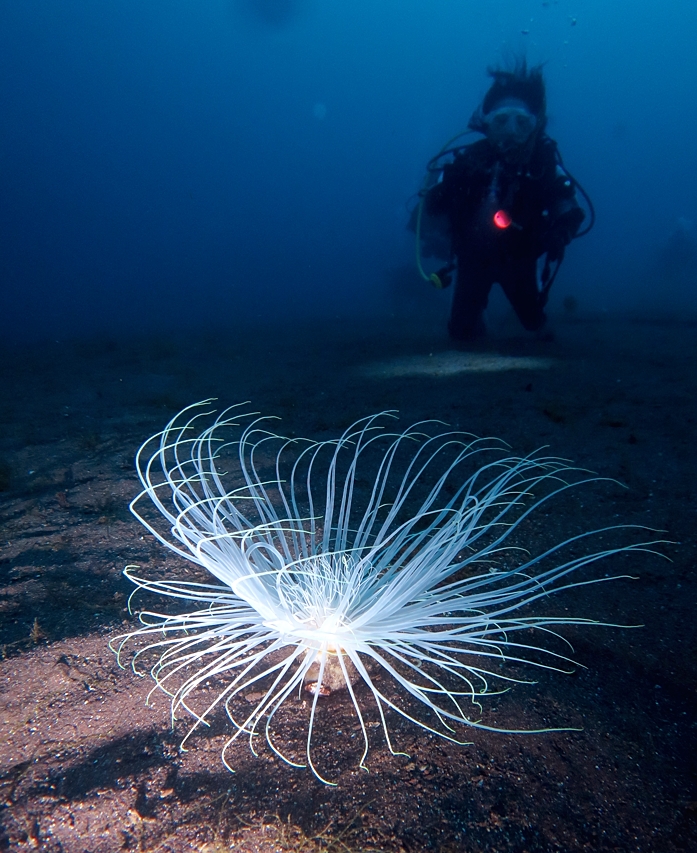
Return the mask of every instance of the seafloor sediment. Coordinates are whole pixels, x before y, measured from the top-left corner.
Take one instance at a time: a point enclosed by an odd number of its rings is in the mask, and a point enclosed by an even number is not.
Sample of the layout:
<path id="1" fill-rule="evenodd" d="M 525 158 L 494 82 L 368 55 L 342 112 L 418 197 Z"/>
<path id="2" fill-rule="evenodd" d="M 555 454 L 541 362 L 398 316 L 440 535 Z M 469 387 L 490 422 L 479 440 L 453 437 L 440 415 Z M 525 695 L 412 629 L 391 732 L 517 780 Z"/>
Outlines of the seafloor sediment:
<path id="1" fill-rule="evenodd" d="M 690 323 L 576 316 L 559 323 L 556 343 L 533 342 L 521 335 L 500 336 L 469 352 L 450 351 L 439 326 L 415 330 L 413 320 L 356 326 L 339 323 L 138 339 L 52 343 L 3 351 L 0 445 L 0 651 L 0 850 L 73 853 L 121 851 L 451 850 L 541 853 L 551 851 L 692 851 L 697 849 L 697 661 L 695 500 L 697 396 L 697 327 Z M 135 625 L 126 608 L 130 587 L 120 572 L 129 563 L 158 578 L 184 567 L 133 519 L 126 506 L 138 489 L 132 460 L 137 447 L 182 406 L 214 395 L 224 405 L 248 398 L 261 413 L 281 415 L 284 433 L 323 439 L 336 436 L 359 416 L 399 408 L 402 425 L 433 417 L 480 435 L 501 437 L 519 454 L 543 447 L 616 481 L 591 484 L 544 508 L 526 528 L 526 543 L 532 552 L 586 529 L 622 522 L 663 530 L 665 558 L 638 554 L 588 568 L 588 576 L 629 572 L 637 578 L 573 590 L 550 601 L 551 610 L 637 627 L 624 629 L 579 626 L 565 630 L 580 666 L 570 675 L 541 672 L 536 685 L 520 685 L 490 704 L 488 723 L 524 728 L 567 726 L 582 730 L 517 736 L 481 731 L 461 732 L 471 747 L 442 741 L 400 718 L 389 719 L 395 747 L 408 755 L 391 755 L 370 710 L 368 772 L 359 768 L 358 724 L 340 691 L 329 697 L 322 707 L 315 741 L 323 768 L 339 785 L 325 787 L 308 771 L 286 766 L 261 742 L 256 758 L 242 739 L 228 756 L 237 773 L 225 770 L 218 755 L 230 729 L 223 711 L 179 753 L 186 719 L 171 729 L 167 698 L 156 693 L 146 708 L 151 682 L 119 669 L 107 645 L 109 638 Z M 277 736 L 292 744 L 307 718 L 302 698 L 279 713 Z"/>

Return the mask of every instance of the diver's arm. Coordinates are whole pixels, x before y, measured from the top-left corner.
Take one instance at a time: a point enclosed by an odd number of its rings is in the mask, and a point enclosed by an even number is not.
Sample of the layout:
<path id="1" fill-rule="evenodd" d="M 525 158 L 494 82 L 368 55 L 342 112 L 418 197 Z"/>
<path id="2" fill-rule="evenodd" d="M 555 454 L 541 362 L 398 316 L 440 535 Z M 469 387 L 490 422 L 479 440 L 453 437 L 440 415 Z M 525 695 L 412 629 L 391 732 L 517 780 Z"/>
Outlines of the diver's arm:
<path id="1" fill-rule="evenodd" d="M 566 173 L 557 167 L 552 182 L 549 207 L 549 226 L 546 232 L 544 241 L 549 260 L 553 261 L 562 257 L 565 248 L 578 232 L 585 217 L 585 213 L 578 203 L 573 182 Z"/>
<path id="2" fill-rule="evenodd" d="M 451 182 L 447 177 L 447 171 L 450 167 L 450 163 L 444 167 L 442 179 L 431 187 L 429 188 L 424 197 L 424 208 L 426 213 L 431 216 L 438 216 L 445 215 L 449 212 L 451 204 L 452 192 Z"/>
<path id="3" fill-rule="evenodd" d="M 450 215 L 458 196 L 465 192 L 470 179 L 471 165 L 470 149 L 466 148 L 455 157 L 454 161 L 444 165 L 441 177 L 427 192 L 425 199 L 425 211 L 432 216 Z"/>

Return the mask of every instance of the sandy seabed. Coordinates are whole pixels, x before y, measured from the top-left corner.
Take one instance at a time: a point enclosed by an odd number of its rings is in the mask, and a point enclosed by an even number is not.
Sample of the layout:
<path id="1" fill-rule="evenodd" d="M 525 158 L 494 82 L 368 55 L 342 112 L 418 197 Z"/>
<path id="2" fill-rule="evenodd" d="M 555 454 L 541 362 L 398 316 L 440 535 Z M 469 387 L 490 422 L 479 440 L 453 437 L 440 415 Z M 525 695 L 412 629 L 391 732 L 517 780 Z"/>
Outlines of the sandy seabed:
<path id="1" fill-rule="evenodd" d="M 685 320 L 652 321 L 622 317 L 570 317 L 559 322 L 556 342 L 535 342 L 516 332 L 501 334 L 468 351 L 453 350 L 435 322 L 417 329 L 414 318 L 373 323 L 336 322 L 136 339 L 53 343 L 3 351 L 0 471 L 0 850 L 93 853 L 117 851 L 421 851 L 657 851 L 697 851 L 697 662 L 695 494 L 697 471 L 697 325 Z M 392 755 L 375 725 L 366 770 L 359 769 L 360 750 L 349 735 L 358 726 L 345 693 L 337 692 L 325 701 L 316 740 L 323 768 L 339 785 L 324 786 L 310 772 L 285 765 L 262 743 L 255 758 L 243 739 L 232 748 L 233 775 L 219 760 L 230 726 L 222 712 L 180 753 L 186 719 L 171 728 L 167 698 L 159 693 L 145 706 L 152 683 L 118 667 L 107 640 L 137 624 L 125 607 L 131 590 L 121 571 L 129 563 L 156 577 L 181 569 L 183 561 L 160 546 L 130 515 L 127 502 L 139 491 L 132 460 L 138 445 L 185 405 L 214 395 L 222 406 L 248 399 L 262 413 L 280 415 L 285 434 L 323 439 L 336 437 L 357 418 L 380 410 L 399 409 L 402 425 L 433 417 L 478 435 L 501 437 L 520 455 L 542 447 L 615 481 L 588 485 L 550 507 L 526 529 L 531 552 L 584 530 L 621 522 L 663 530 L 665 559 L 645 553 L 588 568 L 588 576 L 628 572 L 638 578 L 577 589 L 553 599 L 552 609 L 642 628 L 568 628 L 578 666 L 573 674 L 542 673 L 535 685 L 518 685 L 497 702 L 490 722 L 517 727 L 566 726 L 581 730 L 518 736 L 479 731 L 461 733 L 474 744 L 462 747 L 435 737 L 400 718 L 389 720 L 395 746 L 408 755 Z M 291 740 L 308 711 L 300 698 L 281 713 L 278 730 Z"/>

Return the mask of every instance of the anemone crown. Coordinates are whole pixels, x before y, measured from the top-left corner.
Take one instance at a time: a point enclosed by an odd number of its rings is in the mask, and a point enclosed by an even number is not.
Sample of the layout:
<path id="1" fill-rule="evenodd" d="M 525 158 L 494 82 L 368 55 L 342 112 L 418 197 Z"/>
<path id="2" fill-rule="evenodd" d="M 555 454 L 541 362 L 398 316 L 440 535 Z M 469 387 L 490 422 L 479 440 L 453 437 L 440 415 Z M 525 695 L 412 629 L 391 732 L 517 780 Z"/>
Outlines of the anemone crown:
<path id="1" fill-rule="evenodd" d="M 138 642 L 131 664 L 139 675 L 147 658 L 155 685 L 171 697 L 172 721 L 181 709 L 195 719 L 181 746 L 222 704 L 234 729 L 222 753 L 227 767 L 230 746 L 244 734 L 253 752 L 262 728 L 269 747 L 289 765 L 309 766 L 321 781 L 328 781 L 314 762 L 312 741 L 323 696 L 344 688 L 364 738 L 359 766 L 367 767 L 369 715 L 375 714 L 389 748 L 395 755 L 388 724 L 397 714 L 430 732 L 461 744 L 458 728 L 493 728 L 481 722 L 482 700 L 521 681 L 520 666 L 567 671 L 572 662 L 566 653 L 541 644 L 563 625 L 593 623 L 592 619 L 534 613 L 551 593 L 596 581 L 571 579 L 577 569 L 621 551 L 647 550 L 652 543 L 630 544 L 584 553 L 581 545 L 592 533 L 581 533 L 532 556 L 516 544 L 523 522 L 539 507 L 572 487 L 595 478 L 552 456 L 508 456 L 504 443 L 446 430 L 437 422 L 420 422 L 401 432 L 387 430 L 395 415 L 388 411 L 356 421 L 338 440 L 318 442 L 275 435 L 265 419 L 239 405 L 226 410 L 200 432 L 199 423 L 210 414 L 210 400 L 185 409 L 139 449 L 136 462 L 142 490 L 130 506 L 135 516 L 169 550 L 205 569 L 218 583 L 143 578 L 132 565 L 124 572 L 138 589 L 184 602 L 190 609 L 178 614 L 146 610 L 139 612 L 142 628 L 111 641 L 120 661 L 126 642 Z M 282 706 L 307 693 L 311 696 L 301 751 L 286 749 L 274 735 L 274 722 Z"/>

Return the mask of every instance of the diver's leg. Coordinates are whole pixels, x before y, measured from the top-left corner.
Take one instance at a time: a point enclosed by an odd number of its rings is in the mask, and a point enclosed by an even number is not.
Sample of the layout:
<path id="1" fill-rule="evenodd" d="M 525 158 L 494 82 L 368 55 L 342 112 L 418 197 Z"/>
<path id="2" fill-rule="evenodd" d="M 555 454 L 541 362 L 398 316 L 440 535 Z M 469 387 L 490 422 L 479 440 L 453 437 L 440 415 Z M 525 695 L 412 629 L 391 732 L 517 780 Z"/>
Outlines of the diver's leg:
<path id="1" fill-rule="evenodd" d="M 482 264 L 459 260 L 458 265 L 457 279 L 451 307 L 451 313 L 447 331 L 454 340 L 466 341 L 482 337 L 486 332 L 483 314 L 488 302 L 488 296 L 493 282 Z"/>
<path id="2" fill-rule="evenodd" d="M 501 278 L 501 285 L 518 318 L 525 329 L 529 331 L 537 331 L 542 329 L 546 322 L 546 317 L 540 297 L 538 282 L 537 263 L 536 259 L 526 258 L 512 261 Z"/>

